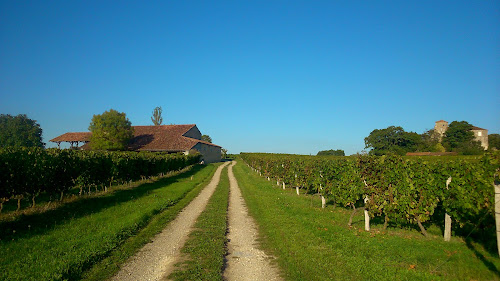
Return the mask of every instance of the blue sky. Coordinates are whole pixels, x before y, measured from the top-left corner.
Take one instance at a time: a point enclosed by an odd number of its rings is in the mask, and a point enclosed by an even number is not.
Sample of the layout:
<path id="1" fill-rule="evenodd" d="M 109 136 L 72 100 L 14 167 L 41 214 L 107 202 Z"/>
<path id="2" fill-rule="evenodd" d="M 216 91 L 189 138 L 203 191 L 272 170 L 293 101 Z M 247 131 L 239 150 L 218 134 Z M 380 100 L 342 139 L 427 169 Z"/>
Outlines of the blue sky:
<path id="1" fill-rule="evenodd" d="M 152 109 L 161 105 L 165 124 L 197 124 L 202 133 L 210 135 L 214 142 L 234 153 L 247 151 L 307 154 L 316 154 L 319 150 L 342 149 L 349 155 L 364 150 L 364 139 L 373 130 L 395 125 L 419 133 L 432 128 L 437 120 L 464 121 L 500 134 L 500 1 L 157 1 L 0 1 L 0 114 L 26 114 L 41 125 L 45 142 L 65 132 L 87 131 L 92 116 L 113 108 L 126 113 L 133 125 L 150 125 Z"/>

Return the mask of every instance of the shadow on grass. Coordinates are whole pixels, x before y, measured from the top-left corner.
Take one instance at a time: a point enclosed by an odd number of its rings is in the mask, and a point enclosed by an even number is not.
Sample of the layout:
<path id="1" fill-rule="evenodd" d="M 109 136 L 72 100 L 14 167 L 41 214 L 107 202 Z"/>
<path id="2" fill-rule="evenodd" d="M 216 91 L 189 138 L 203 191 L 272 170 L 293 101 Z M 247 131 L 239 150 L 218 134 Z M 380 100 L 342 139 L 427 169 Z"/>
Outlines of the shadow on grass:
<path id="1" fill-rule="evenodd" d="M 452 235 L 461 237 L 483 246 L 488 252 L 490 254 L 494 256 L 498 255 L 498 250 L 497 245 L 496 234 L 495 219 L 493 215 L 489 214 L 487 210 L 481 212 L 475 216 L 467 218 L 466 222 L 460 227 L 454 219 L 452 222 L 452 229 L 453 233 Z M 441 230 L 442 235 L 444 232 L 444 222 L 445 212 L 440 205 L 436 210 L 431 220 L 434 222 L 437 227 Z"/>
<path id="2" fill-rule="evenodd" d="M 473 244 L 471 239 L 466 239 L 466 245 L 475 255 L 478 259 L 482 261 L 485 266 L 492 272 L 496 274 L 497 277 L 500 277 L 500 272 L 493 262 L 489 261 L 483 254 L 479 252 Z"/>
<path id="3" fill-rule="evenodd" d="M 109 207 L 142 197 L 154 190 L 176 182 L 182 179 L 190 177 L 205 167 L 201 165 L 196 165 L 187 172 L 171 177 L 161 179 L 155 182 L 142 184 L 134 188 L 130 189 L 119 190 L 105 194 L 103 196 L 84 198 L 63 205 L 56 209 L 29 215 L 21 215 L 13 221 L 0 222 L 0 240 L 20 239 L 43 234 L 53 229 L 56 225 L 61 224 L 69 220 L 82 217 L 99 212 Z"/>

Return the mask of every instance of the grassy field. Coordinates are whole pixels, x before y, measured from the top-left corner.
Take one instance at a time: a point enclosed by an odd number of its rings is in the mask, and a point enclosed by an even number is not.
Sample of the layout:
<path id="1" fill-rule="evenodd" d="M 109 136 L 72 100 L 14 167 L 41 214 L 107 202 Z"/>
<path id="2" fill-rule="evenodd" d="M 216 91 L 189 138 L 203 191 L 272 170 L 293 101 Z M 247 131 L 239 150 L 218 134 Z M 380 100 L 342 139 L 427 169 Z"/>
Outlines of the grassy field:
<path id="1" fill-rule="evenodd" d="M 251 213 L 258 223 L 264 249 L 276 256 L 279 264 L 287 280 L 500 280 L 500 259 L 491 255 L 479 245 L 454 237 L 451 242 L 443 242 L 439 227 L 429 229 L 431 237 L 425 238 L 417 230 L 389 228 L 386 232 L 382 231 L 382 224 L 372 224 L 372 232 L 364 232 L 363 213 L 357 215 L 351 228 L 347 227 L 350 210 L 330 205 L 321 210 L 321 202 L 318 196 L 297 196 L 294 190 L 284 190 L 253 172 L 240 160 L 233 170 Z"/>
<path id="2" fill-rule="evenodd" d="M 224 265 L 224 258 L 227 252 L 225 246 L 226 242 L 227 220 L 229 189 L 229 182 L 227 168 L 223 169 L 220 182 L 208 203 L 207 207 L 199 217 L 195 225 L 195 230 L 191 233 L 187 242 L 182 250 L 185 256 L 185 260 L 181 263 L 177 265 L 177 269 L 169 276 L 169 279 L 178 280 L 223 280 L 222 272 Z"/>
<path id="3" fill-rule="evenodd" d="M 146 183 L 132 189 L 118 190 L 98 197 L 85 199 L 66 204 L 56 209 L 43 213 L 20 217 L 14 221 L 0 223 L 0 273 L 0 280 L 42 280 L 79 279 L 83 278 L 94 279 L 103 279 L 110 276 L 126 258 L 148 241 L 153 235 L 161 230 L 210 180 L 218 165 L 211 164 L 206 166 L 196 166 L 191 170 L 176 176 L 161 179 L 153 183 Z M 96 269 L 92 270 L 93 265 Z"/>

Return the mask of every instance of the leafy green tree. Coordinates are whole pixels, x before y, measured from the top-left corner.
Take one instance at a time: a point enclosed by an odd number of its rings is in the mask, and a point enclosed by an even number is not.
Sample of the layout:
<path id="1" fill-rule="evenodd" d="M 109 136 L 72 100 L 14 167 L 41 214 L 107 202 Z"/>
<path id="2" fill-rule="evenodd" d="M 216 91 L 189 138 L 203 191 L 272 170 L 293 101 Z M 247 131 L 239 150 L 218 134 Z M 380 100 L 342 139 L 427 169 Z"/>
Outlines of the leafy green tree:
<path id="1" fill-rule="evenodd" d="M 160 125 L 161 125 L 163 121 L 162 114 L 162 109 L 161 107 L 157 107 L 153 110 L 153 114 L 151 118 L 152 121 L 155 126 Z"/>
<path id="2" fill-rule="evenodd" d="M 488 147 L 490 150 L 497 149 L 495 150 L 500 150 L 500 134 L 492 134 L 488 135 L 488 143 L 489 143 Z"/>
<path id="3" fill-rule="evenodd" d="M 319 151 L 317 154 L 317 156 L 324 156 L 328 155 L 337 156 L 345 156 L 345 152 L 344 151 L 340 149 L 336 150 L 330 149 L 332 150 Z"/>
<path id="4" fill-rule="evenodd" d="M 131 123 L 128 119 L 125 114 L 112 109 L 101 114 L 93 116 L 89 129 L 92 133 L 90 140 L 90 145 L 93 150 L 125 150 L 129 141 L 133 136 L 133 128 L 131 127 Z"/>
<path id="5" fill-rule="evenodd" d="M 437 133 L 432 129 L 421 134 L 421 142 L 419 143 L 417 147 L 417 151 L 436 152 L 444 152 L 445 150 L 443 146 L 439 143 L 439 134 Z"/>
<path id="6" fill-rule="evenodd" d="M 202 135 L 201 140 L 206 141 L 204 142 L 212 143 L 212 140 L 210 136 L 208 135 Z"/>
<path id="7" fill-rule="evenodd" d="M 0 147 L 39 147 L 43 148 L 45 144 L 42 141 L 42 130 L 39 124 L 34 120 L 30 119 L 24 114 L 20 114 L 16 116 L 12 116 L 8 114 L 0 114 Z"/>
<path id="8" fill-rule="evenodd" d="M 407 152 L 415 151 L 422 142 L 422 138 L 419 134 L 412 132 L 405 132 L 403 128 L 399 126 L 391 126 L 384 129 L 376 129 L 371 132 L 368 137 L 365 138 L 365 148 L 371 149 L 369 153 L 373 155 L 398 154 L 403 155 Z"/>
<path id="9" fill-rule="evenodd" d="M 445 148 L 449 151 L 453 151 L 458 152 L 462 154 L 480 154 L 484 152 L 480 142 L 475 140 L 474 134 L 472 131 L 473 126 L 465 121 L 453 121 L 448 127 L 443 138 L 442 143 Z"/>

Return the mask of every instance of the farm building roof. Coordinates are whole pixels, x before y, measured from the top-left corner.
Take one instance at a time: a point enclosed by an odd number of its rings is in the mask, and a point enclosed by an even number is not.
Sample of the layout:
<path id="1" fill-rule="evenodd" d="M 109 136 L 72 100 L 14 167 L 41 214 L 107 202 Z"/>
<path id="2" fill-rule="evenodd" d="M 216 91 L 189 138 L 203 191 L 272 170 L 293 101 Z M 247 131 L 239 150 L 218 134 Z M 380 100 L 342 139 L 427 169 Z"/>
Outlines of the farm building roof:
<path id="1" fill-rule="evenodd" d="M 89 142 L 90 140 L 91 132 L 69 132 L 55 138 L 49 141 L 54 142 L 77 142 L 75 141 L 82 142 Z"/>
<path id="2" fill-rule="evenodd" d="M 195 124 L 190 124 L 186 125 L 170 125 L 148 126 L 131 126 L 134 130 L 134 136 L 129 143 L 129 150 L 146 151 L 166 151 L 171 152 L 186 151 L 194 147 L 196 144 L 201 143 L 212 146 L 219 147 L 220 146 L 197 139 L 185 136 L 186 133 L 196 126 Z M 90 141 L 91 132 L 85 132 L 83 133 L 66 133 L 49 141 L 53 142 L 86 142 Z M 84 144 L 81 149 L 90 149 L 89 144 Z"/>

